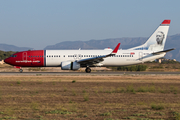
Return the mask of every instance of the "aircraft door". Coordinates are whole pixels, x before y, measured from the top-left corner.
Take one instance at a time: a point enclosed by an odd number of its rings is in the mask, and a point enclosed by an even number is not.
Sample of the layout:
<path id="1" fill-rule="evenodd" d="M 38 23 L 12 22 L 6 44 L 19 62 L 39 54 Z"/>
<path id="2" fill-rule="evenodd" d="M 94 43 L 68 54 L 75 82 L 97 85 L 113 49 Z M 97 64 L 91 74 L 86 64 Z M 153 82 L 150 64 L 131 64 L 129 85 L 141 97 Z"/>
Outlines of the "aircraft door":
<path id="1" fill-rule="evenodd" d="M 23 52 L 22 54 L 23 58 L 23 61 L 27 61 L 27 52 Z"/>
<path id="2" fill-rule="evenodd" d="M 143 59 L 143 52 L 139 52 L 139 60 L 142 61 Z"/>

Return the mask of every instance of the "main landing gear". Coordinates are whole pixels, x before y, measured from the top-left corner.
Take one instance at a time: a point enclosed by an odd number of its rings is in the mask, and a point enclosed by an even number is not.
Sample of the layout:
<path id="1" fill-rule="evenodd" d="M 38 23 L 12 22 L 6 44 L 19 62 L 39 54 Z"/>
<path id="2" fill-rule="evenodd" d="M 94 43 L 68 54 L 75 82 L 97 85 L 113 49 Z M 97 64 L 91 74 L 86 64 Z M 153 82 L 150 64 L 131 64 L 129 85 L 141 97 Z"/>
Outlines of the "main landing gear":
<path id="1" fill-rule="evenodd" d="M 91 71 L 92 70 L 88 67 L 85 69 L 86 73 L 90 73 Z"/>
<path id="2" fill-rule="evenodd" d="M 19 69 L 19 72 L 22 73 L 23 71 L 23 69 Z"/>

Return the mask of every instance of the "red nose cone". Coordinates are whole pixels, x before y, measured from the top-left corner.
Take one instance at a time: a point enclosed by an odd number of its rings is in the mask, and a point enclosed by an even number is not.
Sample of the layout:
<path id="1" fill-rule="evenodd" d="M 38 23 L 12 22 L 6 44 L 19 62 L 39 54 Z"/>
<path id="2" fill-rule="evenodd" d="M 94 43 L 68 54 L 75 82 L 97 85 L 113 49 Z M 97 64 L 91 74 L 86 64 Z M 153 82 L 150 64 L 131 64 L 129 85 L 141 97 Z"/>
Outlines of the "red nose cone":
<path id="1" fill-rule="evenodd" d="M 7 64 L 9 64 L 9 58 L 7 58 L 3 61 Z"/>
<path id="2" fill-rule="evenodd" d="M 7 58 L 3 61 L 6 63 L 7 63 Z"/>

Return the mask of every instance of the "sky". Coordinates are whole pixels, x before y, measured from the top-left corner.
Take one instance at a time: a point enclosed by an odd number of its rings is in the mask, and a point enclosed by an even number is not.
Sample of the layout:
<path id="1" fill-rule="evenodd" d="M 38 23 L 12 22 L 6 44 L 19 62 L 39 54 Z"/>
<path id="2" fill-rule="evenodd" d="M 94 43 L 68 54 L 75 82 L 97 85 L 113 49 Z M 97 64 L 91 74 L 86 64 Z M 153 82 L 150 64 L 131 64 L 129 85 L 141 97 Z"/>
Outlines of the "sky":
<path id="1" fill-rule="evenodd" d="M 59 43 L 63 41 L 85 41 L 94 39 L 98 40 L 110 38 L 135 37 L 149 37 L 154 31 L 161 23 L 165 19 L 170 19 L 171 23 L 168 35 L 172 35 L 180 33 L 180 6 L 180 0 L 174 0 L 173 1 L 167 0 L 0 0 L 0 43 L 18 46 L 19 47 L 30 47 L 36 49 L 44 49 L 48 45 L 53 45 Z"/>

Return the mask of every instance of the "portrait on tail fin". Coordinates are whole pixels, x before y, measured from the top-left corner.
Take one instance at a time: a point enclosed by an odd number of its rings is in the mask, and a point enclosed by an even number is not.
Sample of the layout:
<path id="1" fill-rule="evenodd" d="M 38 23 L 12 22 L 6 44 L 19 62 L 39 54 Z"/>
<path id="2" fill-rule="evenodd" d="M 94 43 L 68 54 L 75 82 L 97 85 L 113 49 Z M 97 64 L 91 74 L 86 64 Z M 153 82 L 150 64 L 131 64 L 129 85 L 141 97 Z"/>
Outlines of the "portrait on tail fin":
<path id="1" fill-rule="evenodd" d="M 162 31 L 159 31 L 156 36 L 156 40 L 158 45 L 162 45 L 164 38 L 165 35 L 164 34 Z"/>

